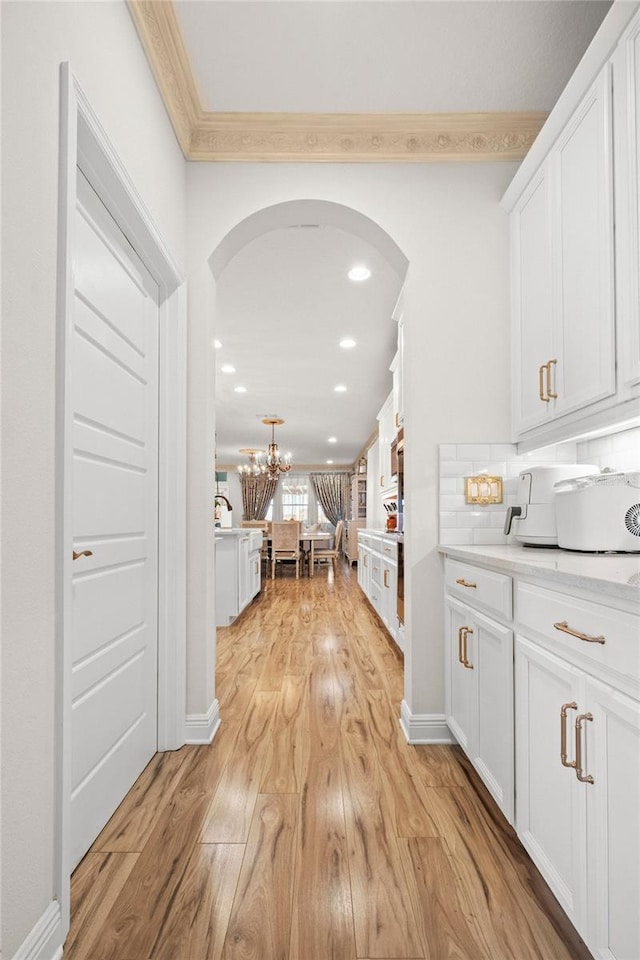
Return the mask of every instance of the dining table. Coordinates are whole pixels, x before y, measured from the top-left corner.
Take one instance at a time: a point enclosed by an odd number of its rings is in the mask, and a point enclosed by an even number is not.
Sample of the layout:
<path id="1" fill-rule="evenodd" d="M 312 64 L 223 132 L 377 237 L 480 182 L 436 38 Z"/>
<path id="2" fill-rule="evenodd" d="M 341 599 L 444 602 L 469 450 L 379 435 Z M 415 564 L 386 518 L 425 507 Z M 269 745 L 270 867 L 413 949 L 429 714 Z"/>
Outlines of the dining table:
<path id="1" fill-rule="evenodd" d="M 324 531 L 307 531 L 301 530 L 299 541 L 303 552 L 308 560 L 308 575 L 313 578 L 314 556 L 315 544 L 323 544 L 330 545 L 334 535 L 332 533 Z M 265 531 L 264 535 L 264 539 L 270 544 L 272 537 Z M 305 544 L 310 545 L 305 548 Z"/>

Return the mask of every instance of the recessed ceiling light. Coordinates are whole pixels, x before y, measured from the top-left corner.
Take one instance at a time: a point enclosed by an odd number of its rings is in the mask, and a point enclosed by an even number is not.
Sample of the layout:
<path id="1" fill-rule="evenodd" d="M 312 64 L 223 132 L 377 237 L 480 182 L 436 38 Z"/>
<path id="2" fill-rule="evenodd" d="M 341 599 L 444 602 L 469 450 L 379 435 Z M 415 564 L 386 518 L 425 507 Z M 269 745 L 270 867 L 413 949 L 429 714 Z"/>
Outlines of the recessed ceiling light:
<path id="1" fill-rule="evenodd" d="M 337 438 L 335 437 L 329 437 L 328 440 L 329 443 L 333 443 L 332 444 L 337 442 Z"/>
<path id="2" fill-rule="evenodd" d="M 234 388 L 234 391 L 238 393 L 245 393 L 247 392 L 247 388 L 239 385 Z"/>
<path id="3" fill-rule="evenodd" d="M 356 346 L 356 341 L 351 338 L 344 338 L 339 342 L 339 346 L 344 349 L 350 349 Z"/>
<path id="4" fill-rule="evenodd" d="M 367 280 L 371 275 L 371 270 L 363 264 L 359 264 L 353 266 L 348 272 L 348 278 L 353 281 L 359 282 Z"/>
<path id="5" fill-rule="evenodd" d="M 218 350 L 222 348 L 222 343 L 218 339 L 214 339 L 213 342 L 214 349 Z"/>
<path id="6" fill-rule="evenodd" d="M 334 462 L 333 460 L 329 459 L 325 461 L 327 462 L 325 463 L 329 464 L 333 464 Z"/>
<path id="7" fill-rule="evenodd" d="M 233 365 L 229 364 L 225 364 L 220 367 L 222 373 L 228 374 L 232 374 L 236 372 L 236 368 Z"/>
<path id="8" fill-rule="evenodd" d="M 345 385 L 338 385 L 334 387 L 334 391 L 337 392 L 341 393 L 342 392 L 346 392 L 347 388 Z"/>

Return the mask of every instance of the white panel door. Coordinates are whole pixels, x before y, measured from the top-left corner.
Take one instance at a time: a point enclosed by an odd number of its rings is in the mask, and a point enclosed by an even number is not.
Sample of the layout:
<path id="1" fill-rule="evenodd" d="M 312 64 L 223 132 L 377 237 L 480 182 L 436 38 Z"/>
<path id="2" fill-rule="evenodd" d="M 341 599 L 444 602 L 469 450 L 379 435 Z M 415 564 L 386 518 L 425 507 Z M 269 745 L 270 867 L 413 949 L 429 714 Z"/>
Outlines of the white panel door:
<path id="1" fill-rule="evenodd" d="M 561 136 L 553 156 L 556 189 L 553 197 L 560 216 L 557 223 L 559 268 L 558 283 L 558 312 L 562 341 L 558 346 L 557 362 L 552 380 L 552 392 L 558 393 L 553 415 L 559 416 L 615 394 L 615 337 L 613 243 L 614 232 L 613 213 L 611 74 L 607 65 Z"/>
<path id="2" fill-rule="evenodd" d="M 447 724 L 458 742 L 470 758 L 474 755 L 477 731 L 476 719 L 477 715 L 476 697 L 477 687 L 473 665 L 476 660 L 476 651 L 475 636 L 471 612 L 467 606 L 447 596 L 445 603 L 445 638 L 446 644 L 445 655 L 446 675 L 445 708 Z M 463 662 L 466 649 L 468 667 Z"/>
<path id="3" fill-rule="evenodd" d="M 475 668 L 477 688 L 477 733 L 475 739 L 475 751 L 471 758 L 474 765 L 509 822 L 513 824 L 514 778 L 513 664 L 513 634 L 510 629 L 477 613 L 473 613 L 473 628 L 475 632 L 475 662 L 468 658 Z"/>
<path id="4" fill-rule="evenodd" d="M 70 379 L 73 450 L 72 488 L 74 552 L 72 594 L 71 850 L 73 866 L 81 858 L 157 748 L 158 333 L 158 289 L 84 177 L 79 173 L 73 247 L 74 299 Z"/>
<path id="5" fill-rule="evenodd" d="M 597 960 L 631 960 L 640 956 L 640 905 L 637 900 L 640 887 L 640 703 L 599 682 L 588 679 L 585 704 L 593 720 L 584 722 L 584 774 L 593 776 L 593 783 L 580 784 L 587 799 L 589 886 L 589 945 Z"/>
<path id="6" fill-rule="evenodd" d="M 513 382 L 514 430 L 518 435 L 542 423 L 550 417 L 552 404 L 548 397 L 548 371 L 544 368 L 555 356 L 552 298 L 552 271 L 550 185 L 548 164 L 544 164 L 511 216 L 512 272 L 512 307 L 515 320 L 514 333 L 514 363 Z"/>
<path id="7" fill-rule="evenodd" d="M 586 795 L 572 767 L 563 766 L 561 761 L 562 707 L 566 712 L 565 727 L 568 763 L 575 759 L 573 730 L 578 710 L 584 703 L 583 674 L 545 650 L 521 637 L 517 637 L 515 663 L 516 828 L 520 839 L 571 920 L 580 932 L 584 931 L 586 896 Z"/>

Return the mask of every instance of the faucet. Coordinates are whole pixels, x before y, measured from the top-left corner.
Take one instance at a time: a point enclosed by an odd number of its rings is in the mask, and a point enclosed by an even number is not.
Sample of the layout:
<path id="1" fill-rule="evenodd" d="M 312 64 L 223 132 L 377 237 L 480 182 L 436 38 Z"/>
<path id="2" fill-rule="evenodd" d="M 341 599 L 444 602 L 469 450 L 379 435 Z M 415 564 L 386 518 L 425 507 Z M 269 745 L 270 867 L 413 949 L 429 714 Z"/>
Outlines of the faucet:
<path id="1" fill-rule="evenodd" d="M 214 504 L 217 505 L 218 501 L 223 501 L 230 512 L 233 510 L 232 506 L 228 498 L 224 495 L 218 493 L 215 496 Z"/>

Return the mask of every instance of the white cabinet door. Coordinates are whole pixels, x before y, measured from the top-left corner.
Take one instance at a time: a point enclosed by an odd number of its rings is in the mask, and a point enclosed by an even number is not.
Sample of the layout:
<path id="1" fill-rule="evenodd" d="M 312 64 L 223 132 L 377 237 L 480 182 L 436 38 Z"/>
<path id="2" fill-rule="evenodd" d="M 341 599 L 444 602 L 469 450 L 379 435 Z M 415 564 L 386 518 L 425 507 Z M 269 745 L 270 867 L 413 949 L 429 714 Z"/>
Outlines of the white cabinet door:
<path id="1" fill-rule="evenodd" d="M 597 960 L 629 960 L 640 957 L 640 905 L 637 898 L 640 887 L 640 704 L 600 682 L 587 680 L 585 705 L 593 719 L 583 721 L 584 772 L 593 777 L 593 784 L 580 784 L 587 797 L 589 883 L 589 915 L 587 941 Z"/>
<path id="2" fill-rule="evenodd" d="M 385 558 L 382 562 L 383 620 L 389 632 L 395 640 L 397 632 L 397 614 L 396 610 L 397 598 L 397 564 L 390 561 Z"/>
<path id="3" fill-rule="evenodd" d="M 619 356 L 623 390 L 630 396 L 640 395 L 640 13 L 635 18 L 623 37 L 614 57 L 614 109 L 616 208 L 616 271 L 617 317 L 619 328 Z"/>
<path id="4" fill-rule="evenodd" d="M 472 623 L 474 634 L 467 643 L 468 659 L 474 668 L 477 687 L 477 714 L 475 748 L 471 760 L 509 822 L 513 823 L 514 809 L 513 657 L 513 634 L 511 630 L 484 616 L 473 612 Z M 469 652 L 472 643 L 475 660 Z"/>
<path id="5" fill-rule="evenodd" d="M 584 701 L 583 673 L 519 635 L 516 640 L 515 662 L 516 825 L 518 836 L 578 931 L 584 931 L 586 900 L 586 794 L 572 767 L 563 766 L 560 758 L 563 723 L 566 730 L 567 762 L 574 760 L 574 726 L 579 707 Z M 567 718 L 562 721 L 563 706 Z"/>
<path id="6" fill-rule="evenodd" d="M 249 594 L 249 600 L 253 599 L 259 592 L 261 587 L 261 558 L 260 551 L 253 551 L 249 556 L 249 581 L 250 585 Z"/>
<path id="7" fill-rule="evenodd" d="M 552 301 L 551 198 L 549 167 L 546 163 L 536 175 L 511 217 L 512 270 L 512 305 L 514 328 L 513 356 L 514 374 L 513 392 L 514 412 L 514 430 L 518 435 L 546 421 L 551 415 L 551 402 L 547 397 L 548 369 L 544 368 L 555 356 Z"/>
<path id="8" fill-rule="evenodd" d="M 476 685 L 473 665 L 476 659 L 475 636 L 473 631 L 471 610 L 463 604 L 447 596 L 445 603 L 445 625 L 446 647 L 445 653 L 446 675 L 445 707 L 447 723 L 459 744 L 470 758 L 475 754 L 476 716 Z M 467 666 L 464 662 L 466 649 Z"/>
<path id="9" fill-rule="evenodd" d="M 557 363 L 552 365 L 551 393 L 557 393 L 553 414 L 558 417 L 615 394 L 615 364 L 613 234 L 613 197 L 612 90 L 611 67 L 607 65 L 563 132 L 552 154 L 554 193 L 554 209 L 559 212 L 556 220 L 557 310 L 560 338 L 557 343 Z"/>

